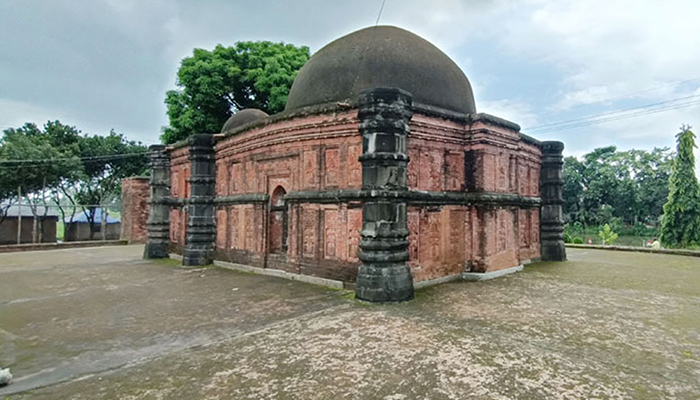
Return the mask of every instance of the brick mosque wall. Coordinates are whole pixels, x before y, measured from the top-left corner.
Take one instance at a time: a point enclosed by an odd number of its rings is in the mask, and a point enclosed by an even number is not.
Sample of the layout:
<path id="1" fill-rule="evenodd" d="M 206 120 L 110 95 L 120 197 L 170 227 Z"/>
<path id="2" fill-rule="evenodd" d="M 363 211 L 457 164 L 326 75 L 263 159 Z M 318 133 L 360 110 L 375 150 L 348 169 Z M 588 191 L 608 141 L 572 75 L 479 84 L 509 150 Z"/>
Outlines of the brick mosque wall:
<path id="1" fill-rule="evenodd" d="M 149 203 L 150 195 L 149 178 L 145 177 L 134 177 L 130 178 L 122 179 L 121 183 L 122 187 L 121 198 L 122 205 L 121 216 L 121 239 L 129 240 L 129 243 L 145 243 L 147 239 L 147 230 L 146 225 L 148 218 L 150 208 Z"/>
<path id="2" fill-rule="evenodd" d="M 485 123 L 477 123 L 469 126 L 443 119 L 414 114 L 407 149 L 410 160 L 408 167 L 408 187 L 413 190 L 436 192 L 485 192 L 509 194 L 525 197 L 539 198 L 539 175 L 541 152 L 536 146 L 523 142 L 516 131 Z M 409 260 L 414 280 L 419 281 L 457 274 L 464 271 L 485 272 L 511 267 L 539 257 L 539 207 L 504 206 L 476 205 L 447 205 L 409 206 L 407 218 L 409 230 Z"/>
<path id="3" fill-rule="evenodd" d="M 188 179 L 190 178 L 191 170 L 189 158 L 189 147 L 182 147 L 174 150 L 170 153 L 171 163 L 171 192 L 170 196 L 174 204 L 171 208 L 169 217 L 170 225 L 170 239 L 174 249 L 180 249 L 184 247 L 187 228 L 187 221 L 188 217 L 184 202 L 189 197 L 190 189 Z"/>
<path id="4" fill-rule="evenodd" d="M 362 167 L 358 159 L 362 152 L 356 109 L 286 119 L 249 129 L 220 139 L 216 145 L 216 227 L 215 258 L 234 262 L 351 282 L 355 281 L 359 264 L 357 256 L 362 220 L 361 199 L 340 195 L 362 187 Z M 409 190 L 429 193 L 488 193 L 510 195 L 515 198 L 539 198 L 540 148 L 522 140 L 518 132 L 487 121 L 477 121 L 470 124 L 414 113 L 407 145 Z M 457 203 L 409 202 L 408 215 L 410 265 L 415 282 L 471 271 L 484 272 L 511 267 L 539 257 L 539 207 L 534 205 L 470 202 Z M 189 195 L 187 179 L 189 175 L 188 147 L 171 149 L 171 196 L 175 203 L 170 212 L 170 235 L 174 250 L 184 246 L 187 217 L 184 201 Z M 283 211 L 274 208 L 276 191 L 288 197 Z"/>
<path id="5" fill-rule="evenodd" d="M 272 195 L 276 188 L 286 194 L 302 191 L 324 191 L 362 187 L 362 170 L 358 158 L 361 153 L 361 138 L 357 130 L 356 110 L 332 115 L 319 115 L 293 119 L 255 129 L 221 140 L 216 147 L 216 194 L 219 199 L 240 195 Z M 218 258 L 297 273 L 353 281 L 357 273 L 357 245 L 362 222 L 360 202 L 338 202 L 334 204 L 322 204 L 311 202 L 289 203 L 285 217 L 269 213 L 269 201 L 243 204 L 227 204 L 224 200 L 217 208 L 217 231 L 216 250 Z M 287 251 L 283 252 L 278 244 L 282 242 L 284 218 L 287 226 Z"/>

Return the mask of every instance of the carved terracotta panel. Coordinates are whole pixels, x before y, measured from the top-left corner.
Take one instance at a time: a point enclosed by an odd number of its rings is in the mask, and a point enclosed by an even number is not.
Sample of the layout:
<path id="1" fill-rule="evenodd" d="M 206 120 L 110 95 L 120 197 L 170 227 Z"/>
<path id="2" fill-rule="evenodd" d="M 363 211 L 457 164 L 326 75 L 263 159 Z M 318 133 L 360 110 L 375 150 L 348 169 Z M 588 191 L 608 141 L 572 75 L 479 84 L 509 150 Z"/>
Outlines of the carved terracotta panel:
<path id="1" fill-rule="evenodd" d="M 496 252 L 500 253 L 506 250 L 508 246 L 508 232 L 512 225 L 509 227 L 508 221 L 509 213 L 505 210 L 498 210 L 496 214 L 497 216 L 497 241 Z"/>
<path id="2" fill-rule="evenodd" d="M 529 180 L 529 168 L 524 164 L 520 160 L 518 167 L 518 194 L 522 196 L 526 196 L 528 192 Z"/>
<path id="3" fill-rule="evenodd" d="M 182 245 L 186 245 L 186 240 L 187 228 L 189 216 L 187 212 L 181 209 L 180 214 L 178 228 L 180 235 L 178 242 L 178 243 Z"/>
<path id="4" fill-rule="evenodd" d="M 238 162 L 232 164 L 231 169 L 231 193 L 243 193 L 245 186 L 245 179 L 244 175 L 243 164 Z"/>
<path id="5" fill-rule="evenodd" d="M 348 146 L 348 158 L 347 162 L 348 174 L 348 186 L 355 188 L 361 187 L 362 183 L 362 167 L 359 159 L 362 150 L 360 145 L 355 144 Z"/>
<path id="6" fill-rule="evenodd" d="M 331 149 L 326 149 L 325 154 L 325 186 L 338 186 L 340 179 L 340 164 L 339 159 L 340 155 L 338 147 Z"/>
<path id="7" fill-rule="evenodd" d="M 303 211 L 303 231 L 302 235 L 303 241 L 303 256 L 307 258 L 316 258 L 318 242 L 318 210 L 305 208 Z"/>
<path id="8" fill-rule="evenodd" d="M 231 207 L 229 217 L 229 232 L 230 236 L 229 243 L 230 248 L 243 249 L 242 238 L 240 234 L 240 227 L 239 210 L 235 207 Z"/>
<path id="9" fill-rule="evenodd" d="M 246 187 L 248 192 L 258 192 L 257 175 L 255 163 L 250 161 L 245 164 L 246 176 Z"/>
<path id="10" fill-rule="evenodd" d="M 538 208 L 533 208 L 530 212 L 530 220 L 531 244 L 540 244 L 540 217 Z"/>
<path id="11" fill-rule="evenodd" d="M 460 191 L 464 190 L 464 153 L 448 153 L 445 160 L 447 169 L 446 184 L 446 190 L 451 191 Z"/>
<path id="12" fill-rule="evenodd" d="M 190 186 L 189 181 L 191 172 L 189 166 L 188 166 L 183 169 L 183 172 L 180 177 L 180 187 L 179 194 L 180 196 L 185 198 L 189 198 L 190 190 Z"/>
<path id="13" fill-rule="evenodd" d="M 244 249 L 251 251 L 256 251 L 256 243 L 255 239 L 256 231 L 254 217 L 254 210 L 251 206 L 244 209 L 245 227 L 245 244 Z"/>
<path id="14" fill-rule="evenodd" d="M 216 212 L 216 247 L 220 249 L 226 249 L 227 233 L 227 226 L 228 228 L 227 219 L 227 211 L 224 209 L 218 209 Z"/>
<path id="15" fill-rule="evenodd" d="M 169 214 L 169 222 L 170 220 L 169 230 L 170 242 L 178 243 L 179 236 L 179 232 L 178 232 L 180 212 L 179 209 L 171 209 Z"/>
<path id="16" fill-rule="evenodd" d="M 503 192 L 507 191 L 508 187 L 508 158 L 507 153 L 501 152 L 497 159 L 498 167 L 498 171 L 497 175 L 498 185 L 497 189 Z"/>
<path id="17" fill-rule="evenodd" d="M 439 150 L 422 150 L 420 156 L 420 169 L 418 174 L 419 178 L 419 187 L 421 190 L 436 191 L 441 191 L 443 183 L 443 154 Z"/>
<path id="18" fill-rule="evenodd" d="M 180 174 L 178 170 L 172 170 L 171 175 L 171 197 L 176 198 L 180 197 L 179 194 L 180 185 L 180 181 L 179 178 Z"/>
<path id="19" fill-rule="evenodd" d="M 407 186 L 411 189 L 418 189 L 419 184 L 420 158 L 420 153 L 418 149 L 408 149 L 407 153 L 409 157 L 409 162 L 407 170 Z"/>
<path id="20" fill-rule="evenodd" d="M 319 182 L 318 178 L 319 174 L 318 167 L 318 151 L 314 150 L 303 151 L 303 180 L 305 188 L 317 188 Z"/>
<path id="21" fill-rule="evenodd" d="M 539 181 L 540 173 L 539 168 L 533 167 L 531 167 L 529 172 L 530 176 L 530 183 L 529 196 L 531 196 L 535 197 L 539 196 Z"/>
<path id="22" fill-rule="evenodd" d="M 362 208 L 351 208 L 347 210 L 348 228 L 347 252 L 349 260 L 356 261 L 358 256 L 360 235 L 360 231 L 362 228 Z"/>
<path id="23" fill-rule="evenodd" d="M 216 162 L 216 171 L 215 192 L 217 196 L 226 196 L 228 187 L 228 168 L 224 161 L 220 160 L 221 161 Z"/>
<path id="24" fill-rule="evenodd" d="M 497 179 L 498 175 L 496 158 L 494 154 L 484 153 L 482 159 L 482 170 L 481 174 L 480 174 L 483 178 L 481 182 L 481 189 L 488 191 L 495 191 L 497 187 Z"/>
<path id="25" fill-rule="evenodd" d="M 419 225 L 420 229 L 419 238 L 419 255 L 420 263 L 424 265 L 430 265 L 439 264 L 441 261 L 441 246 L 440 223 L 440 213 L 437 211 L 430 211 L 424 210 L 421 214 Z"/>
<path id="26" fill-rule="evenodd" d="M 518 212 L 519 244 L 520 248 L 525 248 L 529 247 L 530 239 L 530 231 L 529 222 L 530 218 L 529 211 L 520 209 Z"/>
<path id="27" fill-rule="evenodd" d="M 328 209 L 324 211 L 324 258 L 333 259 L 338 257 L 339 226 L 339 214 L 338 210 Z"/>
<path id="28" fill-rule="evenodd" d="M 409 254 L 409 263 L 412 265 L 417 265 L 419 261 L 418 255 L 419 243 L 419 224 L 420 216 L 419 211 L 409 211 L 407 214 L 407 224 L 409 232 L 409 246 L 408 250 Z"/>
<path id="29" fill-rule="evenodd" d="M 513 193 L 517 193 L 517 158 L 511 155 L 509 158 L 509 163 L 508 192 Z"/>
<path id="30" fill-rule="evenodd" d="M 465 248 L 464 244 L 465 228 L 465 211 L 460 209 L 452 209 L 449 213 L 449 257 L 453 263 L 463 263 L 465 260 Z"/>

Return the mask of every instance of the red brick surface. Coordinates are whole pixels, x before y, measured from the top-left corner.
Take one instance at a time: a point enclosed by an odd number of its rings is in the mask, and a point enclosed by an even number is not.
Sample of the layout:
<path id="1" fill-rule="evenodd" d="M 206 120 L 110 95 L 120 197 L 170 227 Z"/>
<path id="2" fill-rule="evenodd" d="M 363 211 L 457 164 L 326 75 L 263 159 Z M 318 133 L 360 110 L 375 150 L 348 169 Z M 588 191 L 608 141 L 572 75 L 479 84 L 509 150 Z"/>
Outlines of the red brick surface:
<path id="1" fill-rule="evenodd" d="M 216 145 L 216 196 L 273 193 L 276 189 L 291 193 L 303 190 L 319 191 L 362 187 L 362 168 L 358 159 L 362 150 L 356 109 L 341 112 L 293 118 L 272 123 L 221 139 Z M 279 211 L 271 211 L 269 203 L 217 205 L 216 257 L 230 261 L 353 282 L 357 274 L 359 234 L 362 227 L 362 208 L 359 202 L 338 202 L 331 204 L 295 203 L 287 205 L 286 217 Z M 413 117 L 407 147 L 409 158 L 408 185 L 411 190 L 434 191 L 467 191 L 509 193 L 538 198 L 541 151 L 536 147 L 522 142 L 517 132 L 482 122 L 469 125 L 418 114 Z M 410 264 L 415 281 L 419 281 L 457 274 L 464 271 L 491 271 L 510 267 L 539 256 L 539 214 L 537 208 L 502 207 L 478 205 L 449 205 L 409 206 L 408 215 Z M 189 175 L 188 149 L 181 148 L 171 151 L 173 198 L 186 198 L 189 194 L 186 180 Z M 175 247 L 184 245 L 186 213 L 177 207 L 171 213 L 171 239 Z M 287 221 L 287 252 L 281 252 L 282 222 L 285 217 Z"/>
<path id="2" fill-rule="evenodd" d="M 150 196 L 149 179 L 144 177 L 134 177 L 121 180 L 122 189 L 121 232 L 121 238 L 127 240 L 131 243 L 145 243 L 147 239 L 147 230 L 146 225 L 148 218 L 150 208 L 149 203 Z"/>

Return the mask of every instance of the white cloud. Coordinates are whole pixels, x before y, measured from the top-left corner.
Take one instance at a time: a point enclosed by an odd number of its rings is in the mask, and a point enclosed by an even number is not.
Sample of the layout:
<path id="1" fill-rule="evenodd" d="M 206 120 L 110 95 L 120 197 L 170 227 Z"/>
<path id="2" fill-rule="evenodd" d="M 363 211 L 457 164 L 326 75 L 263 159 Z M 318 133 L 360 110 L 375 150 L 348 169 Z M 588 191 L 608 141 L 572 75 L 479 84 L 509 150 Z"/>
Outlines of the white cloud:
<path id="1" fill-rule="evenodd" d="M 565 87 L 559 107 L 569 107 L 665 85 L 670 81 L 685 80 L 698 77 L 697 65 L 700 65 L 700 35 L 694 34 L 697 29 L 697 17 L 700 13 L 700 3 L 692 0 L 661 2 L 650 0 L 568 0 L 564 1 L 531 1 L 522 6 L 522 13 L 505 15 L 505 20 L 491 31 L 491 35 L 513 53 L 555 65 L 565 76 Z M 646 98 L 661 97 L 674 93 L 666 88 L 655 93 L 643 92 Z"/>
<path id="2" fill-rule="evenodd" d="M 479 112 L 483 112 L 489 114 L 517 123 L 522 127 L 529 126 L 534 126 L 538 124 L 538 120 L 536 114 L 529 105 L 518 101 L 510 100 L 493 100 L 495 101 L 484 100 L 479 103 Z"/>
<path id="3" fill-rule="evenodd" d="M 26 102 L 16 101 L 5 99 L 0 99 L 0 130 L 11 128 L 18 128 L 25 124 L 25 122 L 33 122 L 40 126 L 46 121 L 56 119 L 56 115 L 60 114 L 60 110 L 40 107 Z"/>

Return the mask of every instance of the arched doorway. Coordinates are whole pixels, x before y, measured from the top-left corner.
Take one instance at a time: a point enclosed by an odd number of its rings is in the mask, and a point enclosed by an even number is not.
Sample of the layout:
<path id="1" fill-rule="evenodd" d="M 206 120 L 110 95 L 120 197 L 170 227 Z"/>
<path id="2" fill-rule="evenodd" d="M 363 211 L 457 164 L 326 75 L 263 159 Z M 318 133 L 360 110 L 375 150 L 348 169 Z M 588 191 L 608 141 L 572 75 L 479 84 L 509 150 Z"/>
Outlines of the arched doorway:
<path id="1" fill-rule="evenodd" d="M 272 193 L 270 200 L 269 233 L 269 245 L 270 253 L 286 253 L 287 249 L 287 224 L 288 218 L 287 207 L 284 198 L 286 192 L 282 186 L 277 186 Z"/>

